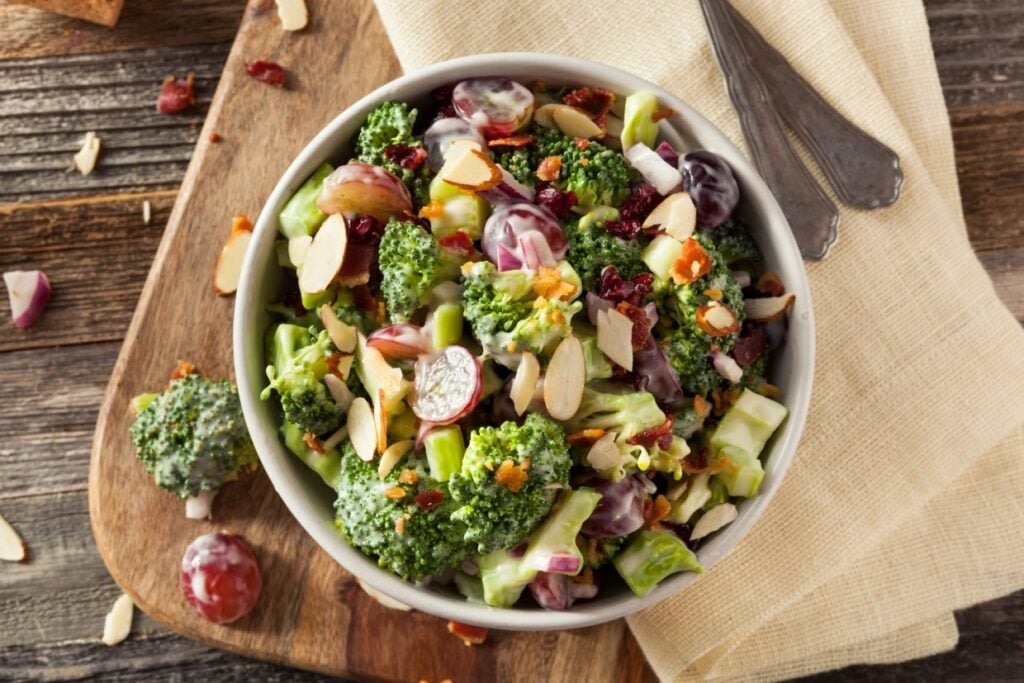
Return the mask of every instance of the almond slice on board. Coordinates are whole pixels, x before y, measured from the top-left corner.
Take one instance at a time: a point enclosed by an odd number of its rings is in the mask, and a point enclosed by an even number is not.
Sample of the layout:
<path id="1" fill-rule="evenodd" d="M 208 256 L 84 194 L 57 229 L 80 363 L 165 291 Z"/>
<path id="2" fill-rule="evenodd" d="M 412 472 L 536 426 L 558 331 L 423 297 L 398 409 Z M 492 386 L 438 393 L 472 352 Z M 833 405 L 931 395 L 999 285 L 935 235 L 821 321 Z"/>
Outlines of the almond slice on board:
<path id="1" fill-rule="evenodd" d="M 792 305 L 795 299 L 795 294 L 790 293 L 776 297 L 745 299 L 744 304 L 744 311 L 748 319 L 760 322 L 772 321 L 783 315 Z"/>
<path id="2" fill-rule="evenodd" d="M 376 451 L 377 439 L 373 409 L 365 398 L 357 397 L 349 407 L 347 424 L 351 442 L 358 456 L 364 461 L 368 462 L 372 461 Z"/>
<path id="3" fill-rule="evenodd" d="M 306 27 L 308 20 L 308 12 L 305 0 L 275 0 L 282 29 L 286 31 L 299 31 Z"/>
<path id="4" fill-rule="evenodd" d="M 585 361 L 581 343 L 574 335 L 570 335 L 561 341 L 553 354 L 546 373 L 543 391 L 545 405 L 551 417 L 561 420 L 567 420 L 574 416 L 581 402 L 585 383 Z"/>
<path id="5" fill-rule="evenodd" d="M 24 561 L 27 557 L 27 547 L 24 542 L 12 526 L 0 515 L 0 560 L 15 562 L 19 562 Z"/>
<path id="6" fill-rule="evenodd" d="M 302 265 L 299 269 L 298 280 L 301 293 L 314 294 L 325 291 L 340 270 L 343 263 L 347 245 L 347 226 L 344 217 L 339 214 L 331 214 L 318 230 L 305 254 Z"/>
<path id="7" fill-rule="evenodd" d="M 217 295 L 224 296 L 234 293 L 238 287 L 242 265 L 251 238 L 253 233 L 243 230 L 232 231 L 218 258 L 215 267 L 214 285 Z"/>
<path id="8" fill-rule="evenodd" d="M 629 317 L 614 309 L 600 310 L 597 316 L 597 347 L 603 352 L 614 362 L 626 370 L 631 372 L 633 367 L 632 329 L 634 324 Z"/>
<path id="9" fill-rule="evenodd" d="M 100 152 L 101 140 L 94 132 L 90 131 L 85 134 L 81 149 L 74 155 L 73 160 L 76 169 L 84 176 L 89 176 L 94 169 Z"/>
<path id="10" fill-rule="evenodd" d="M 115 601 L 105 618 L 102 642 L 107 645 L 112 646 L 121 642 L 127 638 L 130 632 L 133 618 L 134 605 L 130 597 L 126 594 L 122 594 Z"/>
<path id="11" fill-rule="evenodd" d="M 533 398 L 540 373 L 540 366 L 534 354 L 528 351 L 523 351 L 520 362 L 510 388 L 510 397 L 517 415 L 521 415 L 525 412 Z"/>

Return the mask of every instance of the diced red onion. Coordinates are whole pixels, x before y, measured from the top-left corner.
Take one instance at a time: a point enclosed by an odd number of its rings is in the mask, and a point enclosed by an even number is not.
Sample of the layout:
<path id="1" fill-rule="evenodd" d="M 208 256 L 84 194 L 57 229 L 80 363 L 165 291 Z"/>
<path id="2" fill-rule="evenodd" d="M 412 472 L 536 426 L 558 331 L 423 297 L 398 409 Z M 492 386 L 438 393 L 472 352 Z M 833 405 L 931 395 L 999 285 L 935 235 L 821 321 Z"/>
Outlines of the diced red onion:
<path id="1" fill-rule="evenodd" d="M 569 555 L 555 554 L 542 559 L 539 563 L 541 566 L 536 567 L 538 570 L 552 573 L 576 575 L 582 568 L 582 559 L 577 555 Z"/>
<path id="2" fill-rule="evenodd" d="M 523 261 L 511 248 L 504 244 L 499 244 L 497 248 L 497 255 L 496 264 L 499 271 L 520 270 L 523 266 Z"/>
<path id="3" fill-rule="evenodd" d="M 520 262 L 526 261 L 521 252 L 521 235 L 535 230 L 540 233 L 548 243 L 551 253 L 556 261 L 564 257 L 568 247 L 568 241 L 555 214 L 545 207 L 523 203 L 501 206 L 489 217 L 485 225 L 481 241 L 482 248 L 485 255 L 502 270 L 499 260 L 501 255 L 499 247 L 503 245 L 513 252 Z"/>
<path id="4" fill-rule="evenodd" d="M 655 148 L 655 152 L 663 159 L 673 167 L 678 167 L 679 160 L 679 156 L 678 154 L 667 141 L 663 141 Z"/>
<path id="5" fill-rule="evenodd" d="M 643 143 L 637 143 L 624 152 L 626 157 L 634 168 L 652 185 L 659 194 L 666 196 L 682 185 L 682 175 L 676 167 L 670 165 L 660 156 Z"/>
<path id="6" fill-rule="evenodd" d="M 541 608 L 553 610 L 564 610 L 570 608 L 573 600 L 570 594 L 570 589 L 568 584 L 572 583 L 563 575 L 539 572 L 529 584 L 530 593 Z"/>
<path id="7" fill-rule="evenodd" d="M 41 271 L 12 271 L 3 273 L 3 279 L 7 289 L 14 323 L 17 328 L 28 328 L 40 317 L 50 297 L 51 289 L 47 276 Z"/>
<path id="8" fill-rule="evenodd" d="M 522 234 L 519 239 L 520 248 L 524 261 L 523 265 L 530 270 L 536 271 L 541 267 L 554 267 L 557 262 L 545 237 L 538 231 L 534 230 Z"/>
<path id="9" fill-rule="evenodd" d="M 737 383 L 742 379 L 743 371 L 737 362 L 733 358 L 726 354 L 719 351 L 712 351 L 712 356 L 713 364 L 717 372 L 724 378 L 732 383 Z"/>

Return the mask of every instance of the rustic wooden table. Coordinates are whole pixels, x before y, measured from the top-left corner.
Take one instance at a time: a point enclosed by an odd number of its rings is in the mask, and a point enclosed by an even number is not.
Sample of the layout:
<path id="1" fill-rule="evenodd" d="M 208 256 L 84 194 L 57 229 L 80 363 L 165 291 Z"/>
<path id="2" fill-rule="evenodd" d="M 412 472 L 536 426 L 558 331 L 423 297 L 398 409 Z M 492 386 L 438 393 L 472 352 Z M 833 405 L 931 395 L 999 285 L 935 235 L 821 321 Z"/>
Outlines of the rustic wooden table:
<path id="1" fill-rule="evenodd" d="M 84 678 L 313 681 L 323 677 L 218 652 L 176 636 L 140 614 L 131 638 L 112 651 L 98 642 L 104 615 L 118 591 L 95 551 L 87 513 L 86 484 L 90 443 L 100 399 L 241 15 L 243 3 L 229 0 L 131 0 L 115 31 L 0 3 L 0 271 L 21 267 L 46 269 L 60 285 L 47 314 L 64 318 L 46 337 L 23 334 L 0 320 L 0 510 L 22 533 L 32 549 L 31 563 L 0 566 L 0 680 Z M 933 42 L 953 127 L 964 207 L 973 245 L 1004 300 L 1019 319 L 1024 319 L 1024 126 L 1024 4 L 1018 0 L 926 0 Z M 854 667 L 819 677 L 823 680 L 1019 679 L 1024 673 L 1024 591 L 957 614 L 962 640 L 954 652 L 896 666 Z M 199 106 L 184 116 L 162 116 L 153 107 L 163 76 L 195 71 Z M 82 133 L 97 130 L 105 142 L 101 170 L 87 179 L 67 170 Z M 150 200 L 154 216 L 151 225 L 141 223 L 142 201 Z M 7 319 L 7 301 L 0 303 L 0 318 Z"/>

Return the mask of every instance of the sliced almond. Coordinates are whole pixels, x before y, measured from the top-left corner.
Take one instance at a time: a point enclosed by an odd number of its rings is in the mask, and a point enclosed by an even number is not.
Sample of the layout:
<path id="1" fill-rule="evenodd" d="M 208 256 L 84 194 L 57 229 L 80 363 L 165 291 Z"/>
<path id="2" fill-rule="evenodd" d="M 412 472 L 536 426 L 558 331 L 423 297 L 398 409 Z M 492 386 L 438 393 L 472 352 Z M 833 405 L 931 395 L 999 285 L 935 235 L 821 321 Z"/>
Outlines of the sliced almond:
<path id="1" fill-rule="evenodd" d="M 574 416 L 578 409 L 582 398 L 585 381 L 585 363 L 583 349 L 579 339 L 570 334 L 560 342 L 551 358 L 545 377 L 543 392 L 545 406 L 551 417 L 561 420 L 567 420 Z"/>
<path id="2" fill-rule="evenodd" d="M 690 538 L 691 541 L 700 539 L 722 528 L 735 520 L 738 516 L 738 512 L 735 506 L 730 503 L 722 503 L 707 511 L 696 523 L 691 533 Z"/>
<path id="3" fill-rule="evenodd" d="M 373 410 L 376 432 L 376 443 L 377 451 L 383 454 L 387 448 L 387 440 L 388 414 L 386 408 L 386 396 L 384 388 L 379 388 L 377 392 L 377 397 L 373 404 Z"/>
<path id="4" fill-rule="evenodd" d="M 76 169 L 84 176 L 88 176 L 94 169 L 100 152 L 101 140 L 94 132 L 90 131 L 85 134 L 81 149 L 74 155 L 73 160 Z"/>
<path id="5" fill-rule="evenodd" d="M 611 469 L 621 464 L 623 458 L 621 453 L 615 442 L 617 435 L 615 432 L 608 432 L 595 442 L 588 452 L 587 457 L 587 461 L 595 470 L 604 471 Z"/>
<path id="6" fill-rule="evenodd" d="M 345 218 L 339 214 L 332 214 L 325 221 L 315 235 L 305 255 L 304 261 L 298 271 L 298 281 L 300 290 L 304 293 L 315 294 L 325 291 L 340 270 L 343 262 L 347 245 L 347 228 Z"/>
<path id="7" fill-rule="evenodd" d="M 695 205 L 689 194 L 685 192 L 678 192 L 667 197 L 648 215 L 643 224 L 644 228 L 660 225 L 665 233 L 682 242 L 692 235 L 696 227 L 697 214 Z"/>
<path id="8" fill-rule="evenodd" d="M 338 361 L 336 372 L 341 379 L 347 381 L 354 363 L 354 355 L 348 355 L 346 356 L 342 356 Z"/>
<path id="9" fill-rule="evenodd" d="M 152 215 L 152 211 L 151 204 L 149 200 L 144 200 L 142 206 L 142 213 L 143 221 L 144 225 L 149 225 L 151 221 Z"/>
<path id="10" fill-rule="evenodd" d="M 239 282 L 242 265 L 252 234 L 245 231 L 233 231 L 230 235 L 217 260 L 215 268 L 214 286 L 217 294 L 223 296 L 234 293 L 237 289 Z"/>
<path id="11" fill-rule="evenodd" d="M 451 142 L 448 147 L 443 153 L 443 157 L 445 161 L 456 158 L 464 153 L 468 150 L 473 149 L 482 152 L 484 147 L 476 140 L 466 139 L 458 139 Z"/>
<path id="12" fill-rule="evenodd" d="M 747 318 L 758 322 L 765 322 L 777 319 L 785 313 L 792 305 L 795 299 L 795 294 L 789 293 L 777 297 L 757 298 L 744 300 L 744 311 Z"/>
<path id="13" fill-rule="evenodd" d="M 347 425 L 342 427 L 328 437 L 321 445 L 324 451 L 328 452 L 334 449 L 348 437 L 349 431 Z"/>
<path id="14" fill-rule="evenodd" d="M 365 398 L 359 397 L 354 399 L 349 408 L 347 424 L 350 439 L 357 454 L 363 461 L 371 462 L 376 452 L 377 437 L 373 409 Z"/>
<path id="15" fill-rule="evenodd" d="M 378 475 L 381 480 L 385 479 L 399 461 L 415 446 L 415 439 L 410 439 L 397 442 L 388 447 L 382 453 L 378 467 Z"/>
<path id="16" fill-rule="evenodd" d="M 493 188 L 502 181 L 503 175 L 500 168 L 483 152 L 477 149 L 467 148 L 463 153 L 456 156 L 450 156 L 439 173 L 443 181 L 461 189 L 477 192 Z"/>
<path id="17" fill-rule="evenodd" d="M 340 408 L 344 411 L 348 410 L 354 399 L 352 392 L 341 378 L 331 373 L 324 375 L 324 381 L 332 397 Z"/>
<path id="18" fill-rule="evenodd" d="M 552 113 L 554 121 L 559 130 L 568 136 L 584 139 L 599 138 L 603 136 L 604 132 L 590 117 L 587 113 L 580 109 L 563 104 L 561 105 L 553 105 L 555 108 Z"/>
<path id="19" fill-rule="evenodd" d="M 27 548 L 24 542 L 12 526 L 0 515 L 0 560 L 15 562 L 21 562 L 27 558 Z"/>
<path id="20" fill-rule="evenodd" d="M 308 235 L 302 235 L 292 238 L 288 242 L 288 257 L 293 266 L 299 268 L 302 264 L 313 240 L 312 236 Z"/>
<path id="21" fill-rule="evenodd" d="M 405 380 L 401 369 L 391 366 L 378 349 L 368 346 L 364 335 L 357 333 L 357 340 L 356 369 L 360 379 L 367 391 L 372 397 L 377 397 L 377 389 L 383 389 L 385 397 L 384 408 L 393 412 L 398 412 L 399 404 L 408 392 L 412 385 L 409 381 Z"/>
<path id="22" fill-rule="evenodd" d="M 387 608 L 403 611 L 411 611 L 412 608 L 391 598 L 384 594 L 369 586 L 357 578 L 357 583 L 364 592 L 381 605 Z"/>
<path id="23" fill-rule="evenodd" d="M 739 331 L 740 327 L 739 323 L 731 308 L 721 302 L 711 301 L 709 304 L 698 308 L 695 316 L 698 327 L 712 337 L 721 337 Z"/>
<path id="24" fill-rule="evenodd" d="M 330 304 L 323 304 L 318 312 L 319 316 L 332 342 L 341 353 L 353 353 L 357 343 L 357 329 L 353 326 L 346 324 L 339 319 Z"/>
<path id="25" fill-rule="evenodd" d="M 275 0 L 282 29 L 288 31 L 298 31 L 304 29 L 308 22 L 308 11 L 304 0 Z"/>
<path id="26" fill-rule="evenodd" d="M 112 646 L 125 640 L 129 635 L 132 623 L 134 607 L 132 600 L 126 593 L 116 599 L 105 618 L 102 642 L 108 646 Z"/>
<path id="27" fill-rule="evenodd" d="M 528 351 L 524 351 L 510 387 L 510 397 L 517 415 L 521 415 L 525 412 L 533 398 L 540 372 L 540 366 L 535 355 Z"/>
<path id="28" fill-rule="evenodd" d="M 546 128 L 553 129 L 558 128 L 554 118 L 554 112 L 556 108 L 563 105 L 560 103 L 548 103 L 536 108 L 533 114 L 533 120 L 539 125 Z"/>
<path id="29" fill-rule="evenodd" d="M 629 317 L 614 309 L 606 309 L 598 312 L 597 319 L 597 347 L 603 352 L 614 362 L 626 370 L 631 372 L 633 367 L 632 329 L 634 324 Z"/>
<path id="30" fill-rule="evenodd" d="M 684 479 L 671 485 L 666 491 L 665 496 L 670 501 L 674 501 L 680 498 L 684 494 L 687 489 L 689 484 L 689 480 Z"/>

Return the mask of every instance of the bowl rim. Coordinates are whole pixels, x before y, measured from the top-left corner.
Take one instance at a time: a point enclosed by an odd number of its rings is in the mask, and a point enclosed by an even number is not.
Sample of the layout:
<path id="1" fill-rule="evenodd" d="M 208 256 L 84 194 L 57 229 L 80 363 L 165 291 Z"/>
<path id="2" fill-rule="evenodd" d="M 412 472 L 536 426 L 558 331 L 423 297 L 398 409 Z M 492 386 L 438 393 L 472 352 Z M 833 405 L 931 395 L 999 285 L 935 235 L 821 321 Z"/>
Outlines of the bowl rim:
<path id="1" fill-rule="evenodd" d="M 272 258 L 277 212 L 316 166 L 337 154 L 338 144 L 333 139 L 340 130 L 383 100 L 401 98 L 404 90 L 437 80 L 434 86 L 459 79 L 527 70 L 541 74 L 560 72 L 568 82 L 609 87 L 619 93 L 648 89 L 676 113 L 662 122 L 662 135 L 668 130 L 680 138 L 684 131 L 700 139 L 703 146 L 728 160 L 744 188 L 744 200 L 756 205 L 763 230 L 770 238 L 782 271 L 797 278 L 788 277 L 789 290 L 796 294 L 786 344 L 799 344 L 800 353 L 790 372 L 791 384 L 784 397 L 790 415 L 772 440 L 764 480 L 758 495 L 742 503 L 739 517 L 697 552 L 707 572 L 732 550 L 758 520 L 780 486 L 794 456 L 807 417 L 814 374 L 815 337 L 809 285 L 799 249 L 777 202 L 755 169 L 719 129 L 696 110 L 661 87 L 621 69 L 596 62 L 556 54 L 511 52 L 472 55 L 440 62 L 385 83 L 343 110 L 309 141 L 278 180 L 258 218 L 240 276 L 233 321 L 234 365 L 243 412 L 261 462 L 277 493 L 304 530 L 347 571 L 376 590 L 415 609 L 440 617 L 490 628 L 517 630 L 553 630 L 591 626 L 626 616 L 656 604 L 693 583 L 699 575 L 688 571 L 667 578 L 643 597 L 626 593 L 614 598 L 580 603 L 566 611 L 492 607 L 426 590 L 379 567 L 375 561 L 348 545 L 334 527 L 323 523 L 293 469 L 298 460 L 280 444 L 277 424 L 264 418 L 259 397 L 263 382 L 251 376 L 247 363 L 247 343 L 252 343 L 251 329 L 263 314 L 263 301 L 257 300 L 259 289 L 254 278 L 264 274 L 263 263 Z"/>

